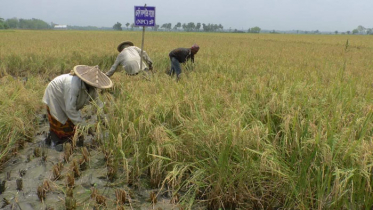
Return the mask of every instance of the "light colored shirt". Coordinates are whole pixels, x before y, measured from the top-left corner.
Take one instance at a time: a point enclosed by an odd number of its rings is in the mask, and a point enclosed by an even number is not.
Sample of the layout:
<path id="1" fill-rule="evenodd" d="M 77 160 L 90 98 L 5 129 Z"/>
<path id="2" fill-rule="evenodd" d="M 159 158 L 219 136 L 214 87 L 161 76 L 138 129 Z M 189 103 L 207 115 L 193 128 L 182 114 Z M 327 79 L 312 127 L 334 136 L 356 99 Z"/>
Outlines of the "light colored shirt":
<path id="1" fill-rule="evenodd" d="M 78 76 L 74 76 L 69 74 L 64 74 L 57 77 L 50 82 L 47 87 L 44 94 L 43 101 L 49 108 L 51 115 L 61 123 L 64 125 L 69 118 L 75 125 L 83 121 L 79 110 L 83 108 L 83 106 L 89 104 L 89 101 L 97 98 L 97 92 L 96 88 L 91 87 L 87 89 L 86 85 Z"/>
<path id="2" fill-rule="evenodd" d="M 113 64 L 111 68 L 106 74 L 107 76 L 111 77 L 115 72 L 118 66 L 119 65 L 123 66 L 127 74 L 136 74 L 140 72 L 141 49 L 135 46 L 131 46 L 123 49 L 121 53 L 117 56 L 115 63 Z M 145 51 L 143 51 L 143 60 L 145 60 L 148 64 L 152 64 L 152 61 L 149 57 Z M 142 66 L 142 70 L 144 70 L 147 68 L 144 62 L 143 62 Z"/>

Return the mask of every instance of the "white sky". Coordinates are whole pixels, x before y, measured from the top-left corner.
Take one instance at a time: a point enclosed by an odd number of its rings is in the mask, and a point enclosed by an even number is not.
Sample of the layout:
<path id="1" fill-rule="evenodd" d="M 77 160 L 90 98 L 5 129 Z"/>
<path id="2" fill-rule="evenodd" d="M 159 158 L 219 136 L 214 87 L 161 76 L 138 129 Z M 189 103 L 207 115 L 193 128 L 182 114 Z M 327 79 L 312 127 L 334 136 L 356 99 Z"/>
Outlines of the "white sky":
<path id="1" fill-rule="evenodd" d="M 145 4 L 156 7 L 156 24 L 172 23 L 172 27 L 178 22 L 185 23 L 194 22 L 218 24 L 222 24 L 225 29 L 241 29 L 245 30 L 258 25 L 261 29 L 274 30 L 295 30 L 346 31 L 355 29 L 359 25 L 369 28 L 373 28 L 373 0 L 182 0 L 110 0 L 0 0 L 0 17 L 6 19 L 16 17 L 26 19 L 36 18 L 51 23 L 81 26 L 111 27 L 117 22 L 122 23 L 122 28 L 127 23 L 134 23 L 134 6 L 141 6 Z"/>

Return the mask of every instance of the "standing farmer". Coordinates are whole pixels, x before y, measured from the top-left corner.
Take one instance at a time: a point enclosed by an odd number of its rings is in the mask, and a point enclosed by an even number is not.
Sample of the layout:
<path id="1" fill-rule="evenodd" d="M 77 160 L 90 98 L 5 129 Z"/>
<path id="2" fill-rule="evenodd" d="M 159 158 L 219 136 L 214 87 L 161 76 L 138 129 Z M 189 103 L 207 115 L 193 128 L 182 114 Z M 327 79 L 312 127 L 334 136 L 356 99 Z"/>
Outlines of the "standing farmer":
<path id="1" fill-rule="evenodd" d="M 143 60 L 149 65 L 149 69 L 143 61 L 142 68 L 143 69 L 140 69 L 141 53 L 141 49 L 135 46 L 134 45 L 133 43 L 129 41 L 125 41 L 125 42 L 120 43 L 117 48 L 118 52 L 120 53 L 117 57 L 115 62 L 112 66 L 110 70 L 105 74 L 109 77 L 110 77 L 114 74 L 118 66 L 119 65 L 123 66 L 127 74 L 128 75 L 132 76 L 137 75 L 140 71 L 144 71 L 153 70 L 153 65 L 152 67 L 153 62 L 145 51 L 143 51 Z"/>
<path id="2" fill-rule="evenodd" d="M 170 72 L 167 73 L 171 76 L 175 73 L 176 73 L 177 81 L 180 79 L 181 69 L 180 63 L 184 63 L 190 59 L 191 59 L 191 62 L 194 63 L 194 56 L 199 50 L 199 46 L 195 44 L 190 48 L 179 48 L 172 50 L 169 54 L 169 55 L 171 62 L 171 67 Z"/>
<path id="3" fill-rule="evenodd" d="M 98 99 L 97 88 L 102 89 L 113 87 L 112 81 L 96 66 L 77 65 L 73 69 L 70 74 L 64 74 L 57 77 L 50 82 L 47 87 L 44 94 L 43 101 L 46 105 L 50 127 L 49 135 L 44 142 L 48 145 L 52 144 L 55 145 L 59 145 L 71 140 L 74 135 L 76 126 L 83 121 L 80 110 L 92 100 Z"/>

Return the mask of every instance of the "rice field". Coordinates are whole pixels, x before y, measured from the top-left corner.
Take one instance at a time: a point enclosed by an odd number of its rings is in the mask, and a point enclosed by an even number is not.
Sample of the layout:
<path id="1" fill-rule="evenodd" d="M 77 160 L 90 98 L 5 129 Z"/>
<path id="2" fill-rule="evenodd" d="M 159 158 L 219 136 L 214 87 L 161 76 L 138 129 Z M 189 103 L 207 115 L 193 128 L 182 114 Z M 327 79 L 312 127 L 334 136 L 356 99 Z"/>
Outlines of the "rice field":
<path id="1" fill-rule="evenodd" d="M 144 49 L 154 62 L 154 73 L 149 81 L 140 76 L 130 78 L 122 72 L 116 72 L 112 78 L 114 86 L 111 90 L 102 92 L 101 97 L 105 104 L 104 108 L 97 111 L 106 113 L 107 122 L 99 121 L 93 125 L 103 153 L 111 155 L 116 166 L 124 170 L 123 184 L 133 186 L 138 189 L 157 189 L 170 192 L 174 202 L 186 209 L 194 209 L 198 206 L 209 209 L 370 209 L 373 205 L 372 181 L 373 153 L 373 107 L 372 103 L 373 73 L 373 36 L 339 35 L 234 34 L 224 33 L 171 33 L 146 31 Z M 36 116 L 44 111 L 41 99 L 49 81 L 60 74 L 67 73 L 76 65 L 97 65 L 105 72 L 109 70 L 117 55 L 116 47 L 121 41 L 130 40 L 137 46 L 141 47 L 141 32 L 81 31 L 0 31 L 0 111 L 1 158 L 4 162 L 9 155 L 17 153 L 18 141 L 31 141 L 38 128 Z M 201 47 L 195 58 L 195 67 L 183 66 L 183 78 L 178 83 L 163 72 L 170 66 L 168 52 L 179 47 L 191 47 L 195 42 Z"/>

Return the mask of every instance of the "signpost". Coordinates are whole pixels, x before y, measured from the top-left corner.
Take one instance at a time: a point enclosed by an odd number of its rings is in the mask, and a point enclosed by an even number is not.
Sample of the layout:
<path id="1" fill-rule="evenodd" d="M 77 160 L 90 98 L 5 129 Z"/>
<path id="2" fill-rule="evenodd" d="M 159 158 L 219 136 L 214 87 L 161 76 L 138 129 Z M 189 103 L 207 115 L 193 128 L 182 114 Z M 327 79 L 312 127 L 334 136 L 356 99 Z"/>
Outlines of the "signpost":
<path id="1" fill-rule="evenodd" d="M 142 40 L 141 51 L 140 70 L 142 70 L 142 66 L 143 52 L 144 41 L 145 27 L 154 27 L 155 25 L 155 7 L 147 7 L 146 4 L 142 7 L 143 6 L 135 6 L 134 9 L 134 22 L 135 26 L 141 26 L 143 27 Z"/>

